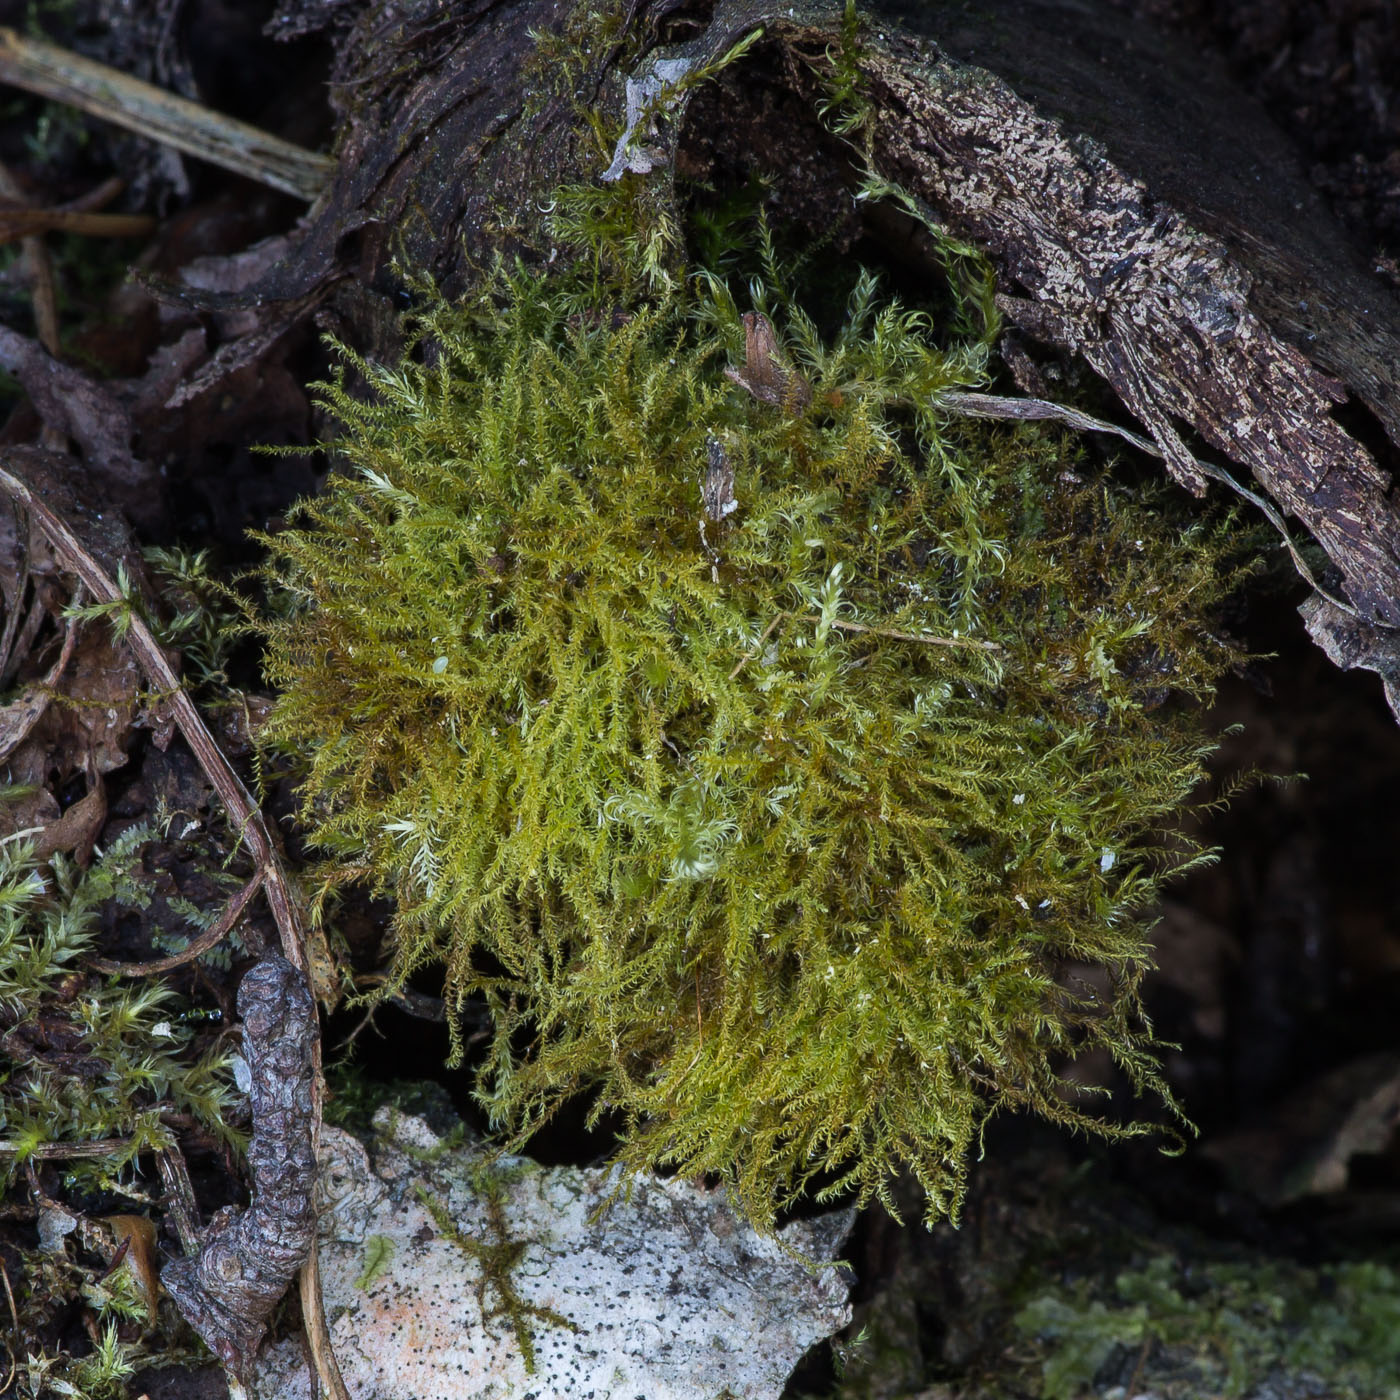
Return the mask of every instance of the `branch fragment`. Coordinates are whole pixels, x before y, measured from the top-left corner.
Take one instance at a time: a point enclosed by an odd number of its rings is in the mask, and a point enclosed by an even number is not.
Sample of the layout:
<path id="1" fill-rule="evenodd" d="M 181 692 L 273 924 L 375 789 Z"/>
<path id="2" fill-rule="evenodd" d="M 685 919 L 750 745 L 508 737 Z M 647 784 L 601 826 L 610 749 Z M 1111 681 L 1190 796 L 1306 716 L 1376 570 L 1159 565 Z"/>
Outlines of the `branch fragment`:
<path id="1" fill-rule="evenodd" d="M 246 1377 L 272 1310 L 309 1256 L 317 1221 L 311 1196 L 316 1167 L 313 1139 L 313 1085 L 318 1026 L 314 1002 L 304 977 L 284 958 L 273 956 L 256 965 L 244 978 L 236 998 L 243 1025 L 243 1053 L 250 1069 L 253 1134 L 248 1156 L 254 1199 L 246 1211 L 228 1206 L 213 1218 L 198 1256 L 169 1263 L 161 1278 L 182 1314 L 236 1377 Z"/>
<path id="2" fill-rule="evenodd" d="M 48 42 L 0 26 L 0 80 L 49 99 L 78 108 L 107 121 L 303 199 L 314 202 L 336 168 L 332 158 L 301 148 L 247 123 L 216 113 L 196 103 Z"/>

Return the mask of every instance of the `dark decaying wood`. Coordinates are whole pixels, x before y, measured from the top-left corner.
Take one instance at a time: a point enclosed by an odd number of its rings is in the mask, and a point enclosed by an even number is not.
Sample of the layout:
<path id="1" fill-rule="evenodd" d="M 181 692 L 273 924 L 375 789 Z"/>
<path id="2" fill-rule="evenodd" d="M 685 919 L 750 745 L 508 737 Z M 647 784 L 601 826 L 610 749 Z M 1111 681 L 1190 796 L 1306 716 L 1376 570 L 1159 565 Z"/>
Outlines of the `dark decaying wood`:
<path id="1" fill-rule="evenodd" d="M 986 73 L 971 75 L 935 58 L 870 64 L 880 112 L 880 164 L 972 241 L 988 249 L 1026 295 L 1003 295 L 998 305 L 1024 330 L 1088 361 L 1161 447 L 1173 477 L 1199 495 L 1206 484 L 1176 426 L 1184 423 L 1233 461 L 1245 465 L 1272 496 L 1309 528 L 1344 574 L 1347 594 L 1364 619 L 1400 625 L 1400 524 L 1387 499 L 1390 481 L 1364 446 L 1333 420 L 1330 409 L 1346 399 L 1346 389 L 1265 324 L 1249 305 L 1249 274 L 1222 244 L 1196 230 L 1090 145 L 1072 143 L 1063 130 Z"/>
<path id="2" fill-rule="evenodd" d="M 312 1098 L 318 1026 L 314 1003 L 304 977 L 285 959 L 273 955 L 245 974 L 236 1001 L 243 1026 L 243 1054 L 249 1070 L 253 1128 L 248 1154 L 253 1200 L 246 1210 L 227 1207 L 212 1219 L 196 1257 L 171 1262 L 162 1272 L 162 1281 L 182 1314 L 235 1376 L 246 1376 L 272 1312 L 306 1260 L 314 1238 L 316 1220 L 313 1202 L 315 1171 Z"/>
<path id="3" fill-rule="evenodd" d="M 1400 520 L 1390 478 L 1400 456 L 1400 310 L 1304 181 L 1289 144 L 1214 72 L 1098 0 L 872 0 L 865 8 L 856 61 L 868 114 L 864 159 L 913 200 L 925 220 L 987 251 L 1001 276 L 1000 309 L 1022 331 L 1093 368 L 1158 446 L 1173 478 L 1197 494 L 1205 489 L 1204 449 L 1245 471 L 1323 546 L 1340 580 L 1331 590 L 1355 616 L 1327 647 L 1337 664 L 1400 666 Z M 587 107 L 621 117 L 627 93 L 656 90 L 656 74 L 713 61 L 761 26 L 766 38 L 721 79 L 738 99 L 749 84 L 775 92 L 758 145 L 792 142 L 773 122 L 814 121 L 842 45 L 842 7 L 830 0 L 722 0 L 712 11 L 677 0 L 633 0 L 622 32 L 600 39 L 596 22 L 566 0 L 379 0 L 334 12 L 354 19 L 340 34 L 331 90 L 339 121 L 334 179 L 270 268 L 235 290 L 188 286 L 180 295 L 193 305 L 265 307 L 266 326 L 180 373 L 203 392 L 319 306 L 322 320 L 371 355 L 393 352 L 406 268 L 457 294 L 503 255 L 549 261 L 551 193 L 563 182 L 600 178 L 609 161 L 578 116 Z M 673 199 L 676 162 L 697 135 L 686 123 L 697 89 L 663 88 L 666 111 L 647 117 L 647 173 L 626 175 Z M 828 137 L 802 178 L 848 201 L 860 162 Z M 540 60 L 535 35 L 568 30 L 567 61 Z M 54 376 L 30 354 L 20 368 L 38 403 Z M 42 410 L 57 430 L 84 434 L 57 399 Z M 892 212 L 872 199 L 855 216 L 873 234 Z M 173 413 L 192 398 L 165 375 L 160 399 Z M 100 395 L 100 386 L 65 384 L 63 404 Z M 89 434 L 91 465 L 110 470 L 101 437 Z M 739 100 L 706 109 L 711 120 L 733 121 Z"/>

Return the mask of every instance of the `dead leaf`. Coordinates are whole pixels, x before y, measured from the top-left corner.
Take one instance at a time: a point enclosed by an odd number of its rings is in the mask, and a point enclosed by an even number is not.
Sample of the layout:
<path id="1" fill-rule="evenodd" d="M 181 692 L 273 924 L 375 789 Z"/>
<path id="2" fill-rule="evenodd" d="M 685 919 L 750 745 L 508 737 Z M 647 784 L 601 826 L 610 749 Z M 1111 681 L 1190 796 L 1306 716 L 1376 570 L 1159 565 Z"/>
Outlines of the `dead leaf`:
<path id="1" fill-rule="evenodd" d="M 791 415 L 806 408 L 813 398 L 811 386 L 801 374 L 787 364 L 782 354 L 771 322 L 763 313 L 748 312 L 743 315 L 746 337 L 746 362 L 743 371 L 731 366 L 725 369 L 725 375 L 759 401 L 783 407 Z"/>
<path id="2" fill-rule="evenodd" d="M 93 850 L 106 818 L 107 808 L 105 790 L 99 778 L 82 798 L 74 803 L 55 820 L 45 826 L 35 843 L 35 856 L 42 861 L 57 853 L 72 854 L 78 865 L 85 868 L 91 861 Z"/>
<path id="3" fill-rule="evenodd" d="M 6 758 L 23 741 L 46 710 L 52 697 L 48 684 L 29 685 L 13 700 L 0 709 L 0 760 Z"/>
<path id="4" fill-rule="evenodd" d="M 51 357 L 37 341 L 30 340 L 0 325 L 0 364 L 20 381 L 44 424 L 79 442 L 88 468 L 122 487 L 152 486 L 150 468 L 138 461 L 130 449 L 135 429 L 128 408 L 114 392 L 88 375 Z"/>
<path id="5" fill-rule="evenodd" d="M 113 1231 L 114 1241 L 109 1263 L 115 1266 L 123 1264 L 132 1274 L 141 1291 L 147 1307 L 148 1325 L 156 1325 L 159 1291 L 158 1271 L 155 1253 L 156 1229 L 154 1222 L 144 1216 L 118 1214 L 100 1218 Z"/>

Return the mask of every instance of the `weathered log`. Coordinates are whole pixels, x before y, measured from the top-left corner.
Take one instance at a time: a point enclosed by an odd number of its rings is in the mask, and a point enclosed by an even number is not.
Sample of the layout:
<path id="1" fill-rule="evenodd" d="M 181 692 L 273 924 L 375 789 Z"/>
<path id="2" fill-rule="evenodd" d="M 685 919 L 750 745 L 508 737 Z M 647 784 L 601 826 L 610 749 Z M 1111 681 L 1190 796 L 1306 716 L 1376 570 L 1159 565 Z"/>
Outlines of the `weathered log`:
<path id="1" fill-rule="evenodd" d="M 1354 643 L 1329 651 L 1344 666 L 1396 655 L 1400 612 L 1400 523 L 1389 480 L 1400 443 L 1400 309 L 1309 190 L 1287 141 L 1215 73 L 1097 0 L 1009 0 L 980 4 L 883 1 L 866 13 L 853 47 L 836 3 L 727 0 L 699 19 L 673 0 L 631 3 L 622 29 L 592 43 L 564 0 L 473 1 L 446 15 L 436 4 L 368 6 L 340 44 L 334 87 L 341 121 L 336 179 L 287 257 L 253 290 L 253 299 L 294 300 L 348 274 L 387 298 L 343 311 L 362 344 L 382 343 L 398 280 L 392 261 L 428 272 L 450 294 L 467 284 L 502 251 L 549 257 L 547 197 L 562 181 L 598 176 L 606 164 L 579 129 L 578 104 L 622 114 L 625 77 L 655 72 L 656 62 L 710 63 L 760 25 L 765 39 L 723 77 L 731 101 L 705 110 L 734 122 L 758 88 L 772 96 L 767 109 L 809 126 L 815 179 L 843 196 L 860 171 L 814 117 L 837 63 L 855 64 L 865 109 L 865 161 L 914 200 L 926 220 L 987 251 L 1002 281 L 1002 312 L 1026 333 L 1091 366 L 1158 445 L 1174 479 L 1198 494 L 1206 486 L 1201 451 L 1252 474 L 1264 491 L 1323 545 L 1340 579 L 1330 604 L 1352 612 Z M 694 90 L 683 91 L 650 140 L 658 194 L 674 200 L 674 166 L 696 134 L 685 121 Z M 540 65 L 531 33 L 561 32 L 573 24 L 569 63 Z"/>

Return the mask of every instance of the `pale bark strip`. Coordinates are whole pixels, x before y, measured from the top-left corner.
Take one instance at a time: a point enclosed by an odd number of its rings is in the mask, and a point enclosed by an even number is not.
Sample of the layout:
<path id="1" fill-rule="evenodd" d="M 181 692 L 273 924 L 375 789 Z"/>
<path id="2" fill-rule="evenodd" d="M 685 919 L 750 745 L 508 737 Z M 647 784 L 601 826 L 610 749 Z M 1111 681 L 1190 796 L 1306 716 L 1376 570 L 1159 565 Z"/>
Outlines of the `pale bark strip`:
<path id="1" fill-rule="evenodd" d="M 310 202 L 318 197 L 336 168 L 333 160 L 324 155 L 306 150 L 247 123 L 215 113 L 197 103 L 46 41 L 0 26 L 0 81 L 85 111 L 100 118 Z"/>

